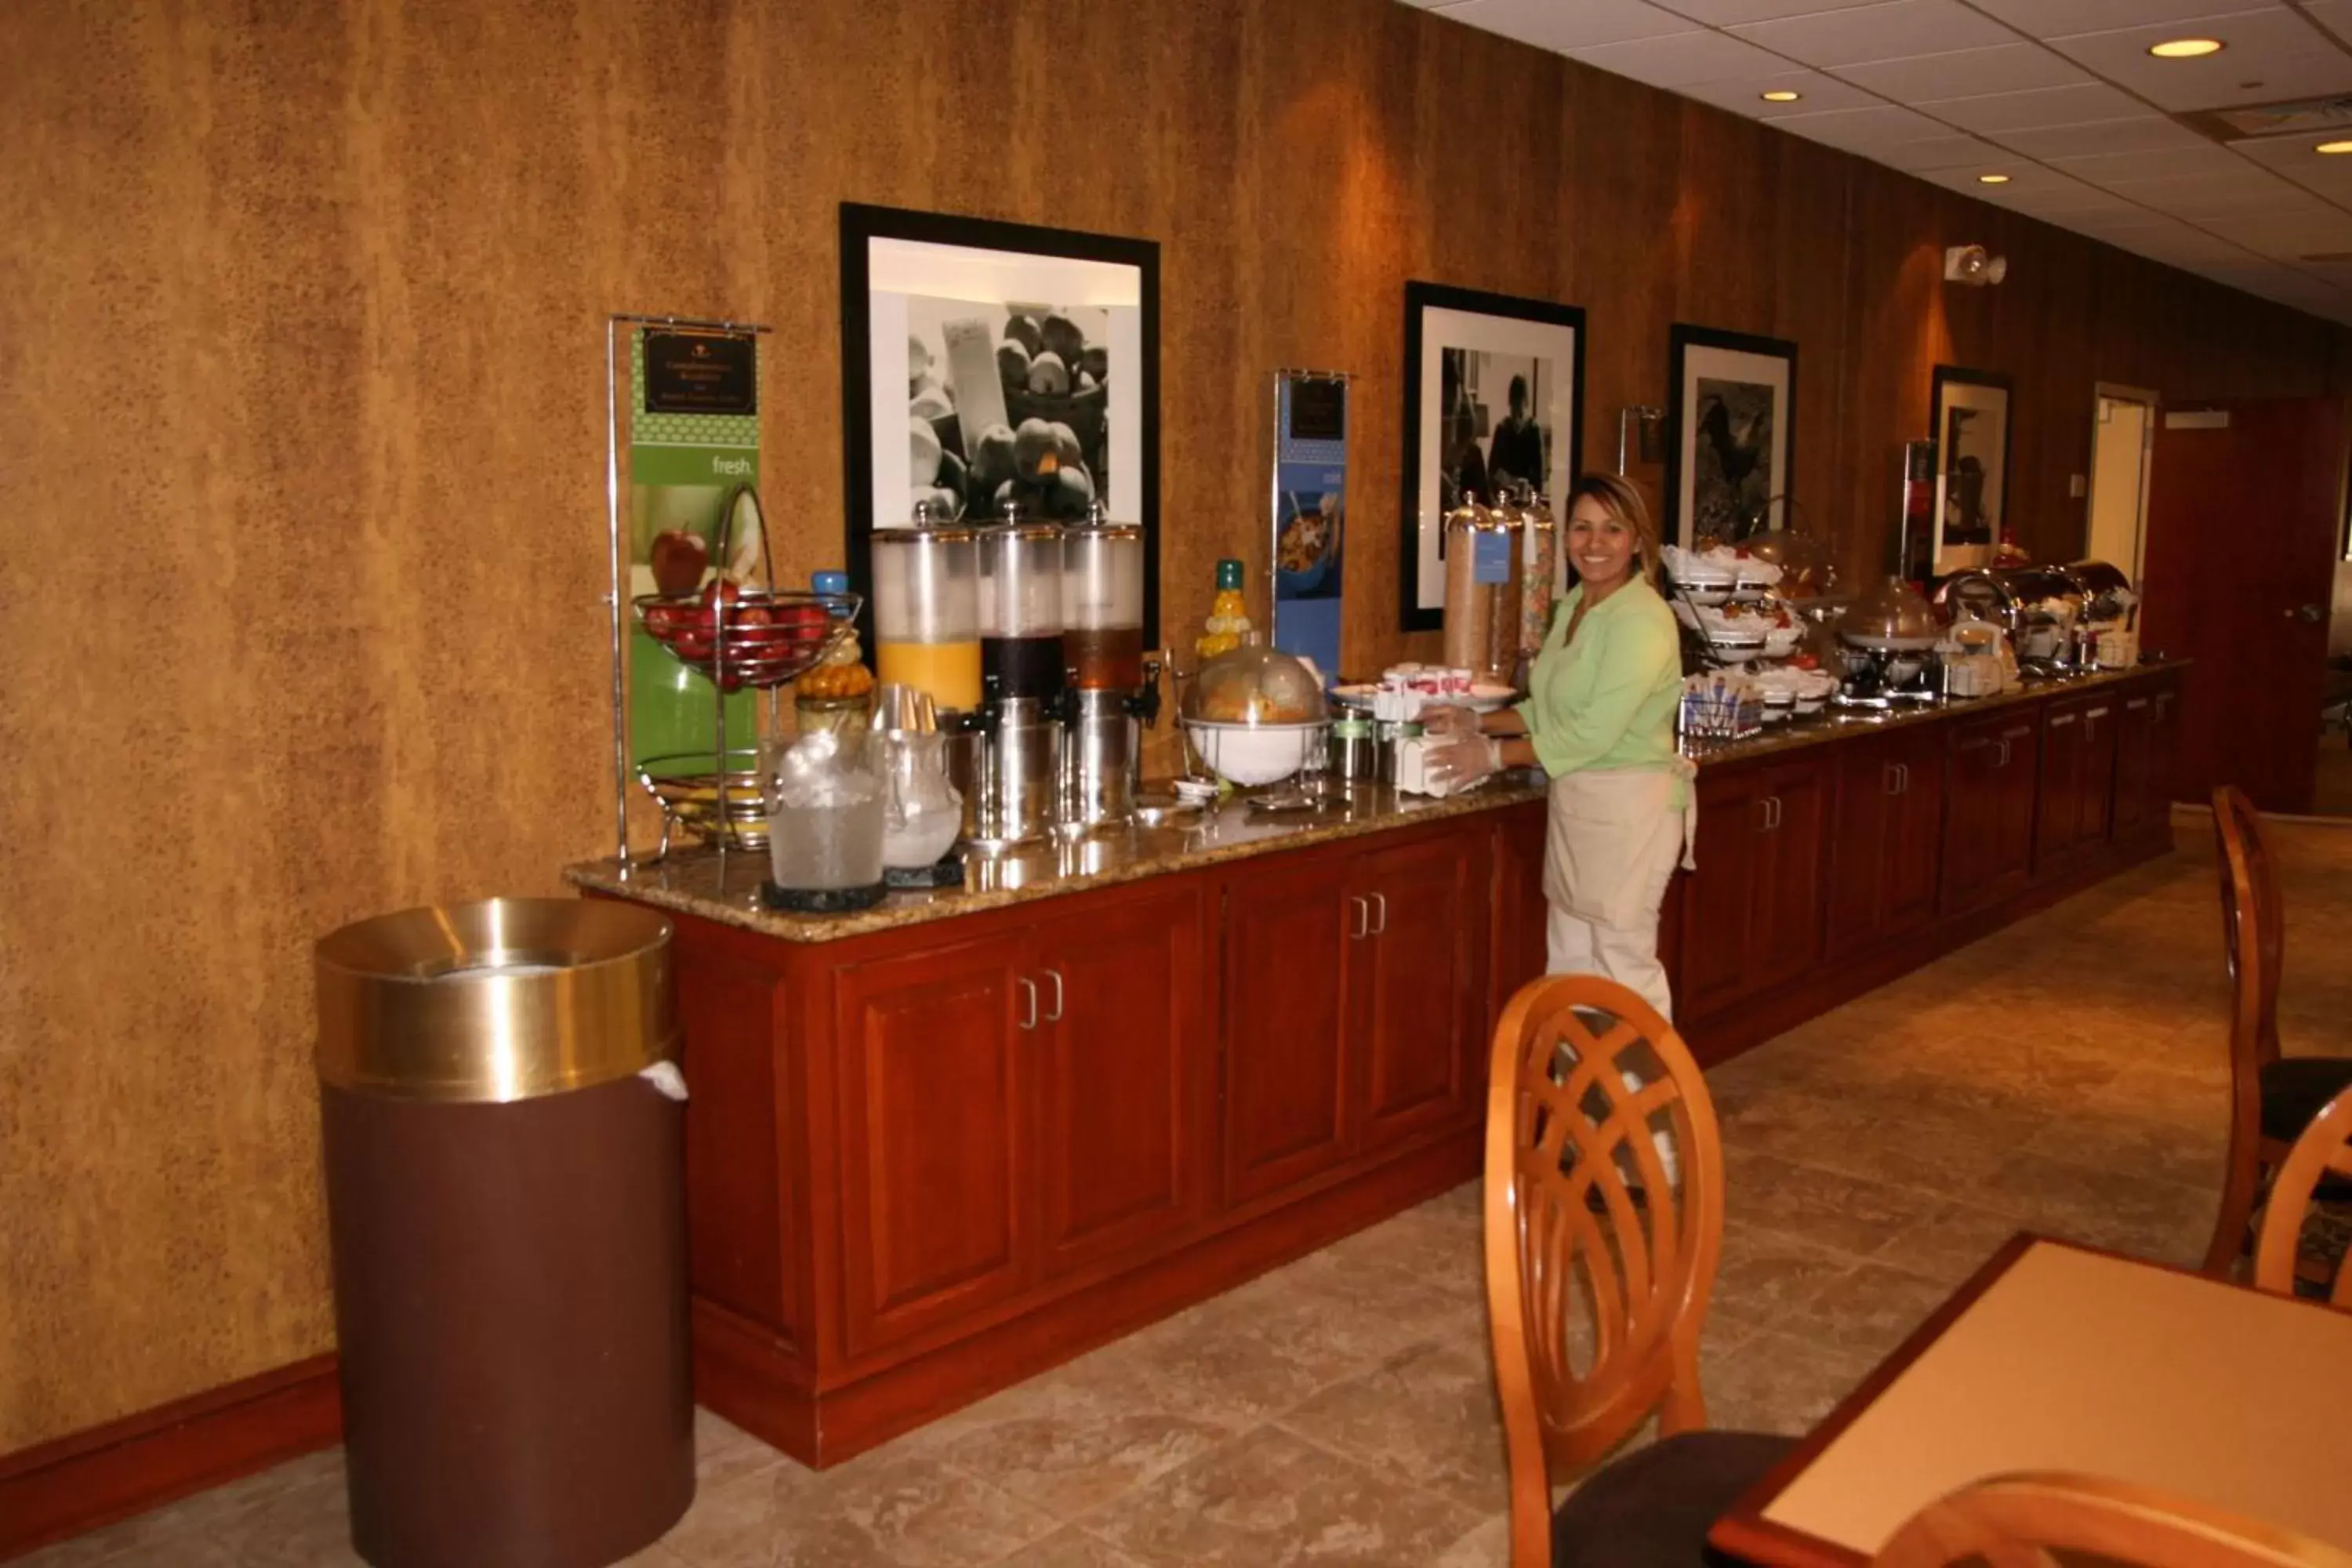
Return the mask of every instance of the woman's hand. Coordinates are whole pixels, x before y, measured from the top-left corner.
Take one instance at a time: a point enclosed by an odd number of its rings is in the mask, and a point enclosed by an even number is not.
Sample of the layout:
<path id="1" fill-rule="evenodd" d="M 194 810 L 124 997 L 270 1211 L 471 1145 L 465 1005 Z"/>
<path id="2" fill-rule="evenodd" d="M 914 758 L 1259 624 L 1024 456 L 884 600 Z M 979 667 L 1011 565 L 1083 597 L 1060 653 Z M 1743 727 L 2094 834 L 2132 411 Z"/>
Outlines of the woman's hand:
<path id="1" fill-rule="evenodd" d="M 1430 783 L 1450 792 L 1466 788 L 1501 769 L 1500 744 L 1475 734 L 1446 739 L 1428 747 L 1425 755 L 1425 770 Z"/>
<path id="2" fill-rule="evenodd" d="M 1482 732 L 1480 716 L 1468 708 L 1452 704 L 1426 704 L 1421 710 L 1420 720 L 1424 734 L 1433 739 L 1475 738 Z"/>

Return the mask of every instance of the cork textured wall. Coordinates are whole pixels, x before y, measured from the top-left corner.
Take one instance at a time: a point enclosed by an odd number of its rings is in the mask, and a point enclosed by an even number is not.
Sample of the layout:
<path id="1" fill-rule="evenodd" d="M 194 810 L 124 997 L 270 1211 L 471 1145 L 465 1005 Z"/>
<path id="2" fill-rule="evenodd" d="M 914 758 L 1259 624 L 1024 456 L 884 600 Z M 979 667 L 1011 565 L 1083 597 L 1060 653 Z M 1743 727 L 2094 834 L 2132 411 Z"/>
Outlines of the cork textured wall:
<path id="1" fill-rule="evenodd" d="M 331 1344 L 309 1052 L 309 942 L 345 920 L 425 900 L 555 890 L 561 864 L 606 848 L 603 315 L 622 308 L 766 320 L 766 494 L 782 565 L 796 575 L 836 559 L 841 524 L 835 208 L 850 199 L 1153 237 L 1163 245 L 1163 565 L 1169 627 L 1197 622 L 1220 554 L 1263 562 L 1267 372 L 1281 363 L 1345 367 L 1361 374 L 1345 648 L 1353 669 L 1435 647 L 1393 631 L 1402 285 L 1412 278 L 1580 303 L 1590 312 L 1585 454 L 1605 461 L 1621 405 L 1662 401 L 1672 321 L 1792 337 L 1801 348 L 1797 492 L 1855 571 L 1883 555 L 1896 446 L 1926 426 L 1930 364 L 1947 359 L 2016 376 L 2015 505 L 2029 549 L 2072 549 L 2095 379 L 2212 396 L 2315 393 L 2341 385 L 2336 330 L 1822 148 L 1382 0 L 359 0 L 297 6 L 230 0 L 21 1 L 0 8 L 0 135 L 12 172 L 0 184 L 0 1452 L 313 1353 Z M 1960 292 L 1937 280 L 1941 247 L 1973 239 L 2011 258 L 2004 288 Z"/>

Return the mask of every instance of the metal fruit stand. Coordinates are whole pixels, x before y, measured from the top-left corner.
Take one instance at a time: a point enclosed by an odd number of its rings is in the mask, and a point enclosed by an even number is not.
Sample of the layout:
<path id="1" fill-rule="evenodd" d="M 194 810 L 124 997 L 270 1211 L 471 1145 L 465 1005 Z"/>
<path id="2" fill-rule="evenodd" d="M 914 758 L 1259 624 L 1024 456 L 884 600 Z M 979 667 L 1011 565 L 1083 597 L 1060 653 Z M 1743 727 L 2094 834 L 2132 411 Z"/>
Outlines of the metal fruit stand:
<path id="1" fill-rule="evenodd" d="M 764 326 L 663 316 L 614 315 L 608 328 L 608 501 L 615 853 L 623 871 L 664 861 L 678 831 L 719 852 L 765 847 L 766 809 L 761 763 L 763 747 L 785 734 L 782 710 L 783 690 L 853 635 L 861 595 L 776 588 L 771 543 L 756 492 L 742 485 L 728 495 L 706 581 L 683 593 L 628 594 L 630 567 L 623 522 L 620 344 L 626 331 L 641 325 L 732 332 L 765 332 Z M 712 750 L 634 759 L 629 714 L 628 666 L 632 625 L 641 626 L 669 658 L 706 677 L 711 693 Z M 764 720 L 751 748 L 729 746 L 727 697 L 743 689 L 764 692 Z M 652 853 L 639 857 L 631 850 L 628 813 L 632 781 L 661 809 L 661 838 Z M 735 584 L 728 575 L 745 496 L 759 541 L 760 586 Z"/>

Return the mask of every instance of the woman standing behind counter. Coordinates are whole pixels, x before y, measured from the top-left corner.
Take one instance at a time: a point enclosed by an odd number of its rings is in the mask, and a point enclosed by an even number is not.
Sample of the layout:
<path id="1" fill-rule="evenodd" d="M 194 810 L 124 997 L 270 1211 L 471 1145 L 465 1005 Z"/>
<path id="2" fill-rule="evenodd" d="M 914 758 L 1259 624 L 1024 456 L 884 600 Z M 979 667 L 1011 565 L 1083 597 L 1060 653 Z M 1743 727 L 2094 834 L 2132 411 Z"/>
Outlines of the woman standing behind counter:
<path id="1" fill-rule="evenodd" d="M 1682 688 L 1679 637 L 1674 616 L 1653 585 L 1660 552 L 1655 530 L 1639 490 L 1615 475 L 1588 474 L 1571 490 L 1565 548 L 1581 580 L 1562 601 L 1529 675 L 1530 698 L 1517 708 L 1482 716 L 1454 706 L 1431 710 L 1423 715 L 1426 730 L 1445 742 L 1432 749 L 1431 770 L 1459 786 L 1505 767 L 1540 764 L 1550 780 L 1544 879 L 1549 973 L 1599 973 L 1630 987 L 1670 1019 L 1671 995 L 1657 950 L 1660 908 L 1673 869 L 1687 846 L 1691 825 L 1690 765 L 1676 755 L 1673 726 Z"/>

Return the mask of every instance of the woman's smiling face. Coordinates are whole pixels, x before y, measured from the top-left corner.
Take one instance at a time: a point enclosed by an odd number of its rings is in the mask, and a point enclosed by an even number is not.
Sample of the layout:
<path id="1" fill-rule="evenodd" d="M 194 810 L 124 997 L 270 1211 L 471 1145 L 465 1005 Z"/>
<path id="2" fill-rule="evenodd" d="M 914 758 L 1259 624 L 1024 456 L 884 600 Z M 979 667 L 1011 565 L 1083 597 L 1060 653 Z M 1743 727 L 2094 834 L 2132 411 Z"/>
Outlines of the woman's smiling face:
<path id="1" fill-rule="evenodd" d="M 1625 579 L 1631 571 L 1638 542 L 1635 530 L 1613 514 L 1601 499 L 1587 495 L 1575 500 L 1569 518 L 1567 542 L 1569 556 L 1589 590 L 1608 589 Z"/>

